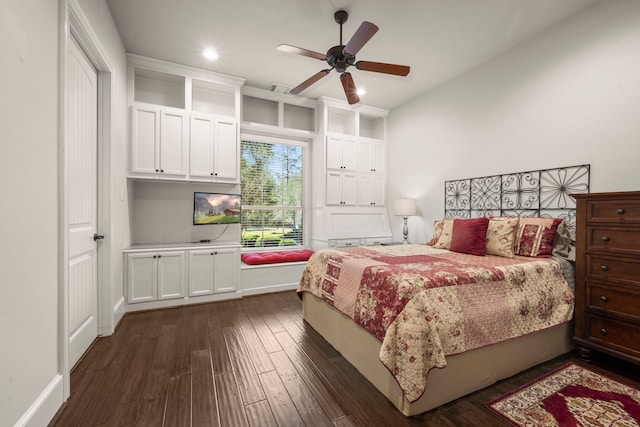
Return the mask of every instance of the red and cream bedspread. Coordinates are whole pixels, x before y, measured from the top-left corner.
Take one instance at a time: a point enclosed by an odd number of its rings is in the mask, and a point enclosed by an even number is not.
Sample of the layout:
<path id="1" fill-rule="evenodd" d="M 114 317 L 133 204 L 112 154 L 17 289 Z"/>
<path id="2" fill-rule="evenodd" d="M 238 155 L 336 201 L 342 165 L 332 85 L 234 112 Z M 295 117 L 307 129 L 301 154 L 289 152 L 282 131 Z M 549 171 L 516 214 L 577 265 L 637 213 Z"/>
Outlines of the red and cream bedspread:
<path id="1" fill-rule="evenodd" d="M 424 392 L 429 371 L 435 367 L 447 367 L 445 357 L 503 341 L 569 321 L 573 314 L 574 292 L 563 276 L 558 262 L 548 258 L 543 259 L 518 257 L 508 258 L 489 256 L 482 257 L 451 252 L 424 245 L 399 245 L 341 249 L 328 249 L 316 252 L 310 259 L 302 276 L 298 292 L 310 292 L 351 318 L 382 342 L 379 358 L 396 379 L 409 402 L 417 400 Z"/>

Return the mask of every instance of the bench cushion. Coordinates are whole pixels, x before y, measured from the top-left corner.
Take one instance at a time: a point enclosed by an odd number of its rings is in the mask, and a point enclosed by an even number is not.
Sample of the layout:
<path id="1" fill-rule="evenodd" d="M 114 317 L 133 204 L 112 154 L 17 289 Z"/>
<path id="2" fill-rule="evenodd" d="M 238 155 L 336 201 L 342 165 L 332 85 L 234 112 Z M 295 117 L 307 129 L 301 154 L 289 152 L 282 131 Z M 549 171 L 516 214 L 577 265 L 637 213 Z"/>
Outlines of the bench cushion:
<path id="1" fill-rule="evenodd" d="M 292 262 L 307 261 L 314 251 L 307 249 L 299 249 L 301 250 L 281 251 L 262 252 L 252 253 L 242 253 L 241 258 L 242 262 L 249 265 L 271 264 L 278 263 Z"/>

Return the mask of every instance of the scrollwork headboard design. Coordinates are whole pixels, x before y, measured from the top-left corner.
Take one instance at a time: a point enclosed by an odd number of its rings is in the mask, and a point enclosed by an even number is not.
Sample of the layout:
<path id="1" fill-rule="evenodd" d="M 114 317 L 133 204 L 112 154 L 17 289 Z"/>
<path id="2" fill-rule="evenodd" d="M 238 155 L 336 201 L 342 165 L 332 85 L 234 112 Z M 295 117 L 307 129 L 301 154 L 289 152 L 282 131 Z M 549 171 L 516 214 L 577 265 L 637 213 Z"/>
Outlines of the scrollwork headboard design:
<path id="1" fill-rule="evenodd" d="M 583 165 L 505 174 L 449 181 L 445 181 L 445 218 L 468 218 L 496 216 L 545 217 L 563 218 L 570 229 L 571 233 L 575 238 L 575 201 L 569 194 L 576 193 L 588 193 L 590 184 L 590 165 Z"/>

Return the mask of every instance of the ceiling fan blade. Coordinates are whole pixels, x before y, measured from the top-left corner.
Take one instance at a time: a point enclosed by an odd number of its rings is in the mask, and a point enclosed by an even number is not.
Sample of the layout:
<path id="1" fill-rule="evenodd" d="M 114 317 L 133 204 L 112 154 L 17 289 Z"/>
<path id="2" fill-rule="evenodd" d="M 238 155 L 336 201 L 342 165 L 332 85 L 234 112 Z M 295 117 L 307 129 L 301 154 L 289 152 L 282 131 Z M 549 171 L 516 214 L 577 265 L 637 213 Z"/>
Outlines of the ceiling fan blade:
<path id="1" fill-rule="evenodd" d="M 309 78 L 299 85 L 290 90 L 289 93 L 294 95 L 298 94 L 308 87 L 327 75 L 328 75 L 331 70 L 329 69 L 325 69 L 315 74 Z"/>
<path id="2" fill-rule="evenodd" d="M 368 41 L 378 30 L 378 28 L 375 24 L 365 21 L 364 20 L 356 32 L 345 46 L 343 52 L 351 55 L 355 55 Z"/>
<path id="3" fill-rule="evenodd" d="M 360 70 L 383 73 L 401 76 L 407 76 L 410 71 L 410 67 L 408 66 L 393 64 L 384 63 L 367 61 L 359 61 L 355 63 L 355 67 Z"/>
<path id="4" fill-rule="evenodd" d="M 346 96 L 349 104 L 355 104 L 361 101 L 360 100 L 357 94 L 355 85 L 352 77 L 349 72 L 343 72 L 340 77 L 343 87 Z"/>
<path id="5" fill-rule="evenodd" d="M 327 55 L 313 51 L 302 48 L 297 47 L 286 44 L 281 44 L 277 46 L 277 50 L 287 53 L 292 53 L 301 55 L 321 60 L 325 60 Z"/>

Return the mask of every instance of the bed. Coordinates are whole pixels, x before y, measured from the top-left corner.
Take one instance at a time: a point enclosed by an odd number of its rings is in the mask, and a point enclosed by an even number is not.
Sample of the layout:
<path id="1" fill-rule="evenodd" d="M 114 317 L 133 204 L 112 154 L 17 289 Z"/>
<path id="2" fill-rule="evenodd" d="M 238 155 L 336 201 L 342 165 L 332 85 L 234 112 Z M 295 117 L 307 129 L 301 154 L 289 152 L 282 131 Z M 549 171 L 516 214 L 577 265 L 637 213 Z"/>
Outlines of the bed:
<path id="1" fill-rule="evenodd" d="M 405 415 L 415 415 L 429 410 L 569 351 L 574 303 L 573 268 L 571 261 L 571 213 L 562 212 L 554 219 L 546 210 L 543 218 L 514 216 L 447 218 L 434 223 L 434 237 L 430 243 L 319 250 L 311 257 L 303 273 L 298 292 L 303 301 L 303 318 L 335 348 Z"/>

